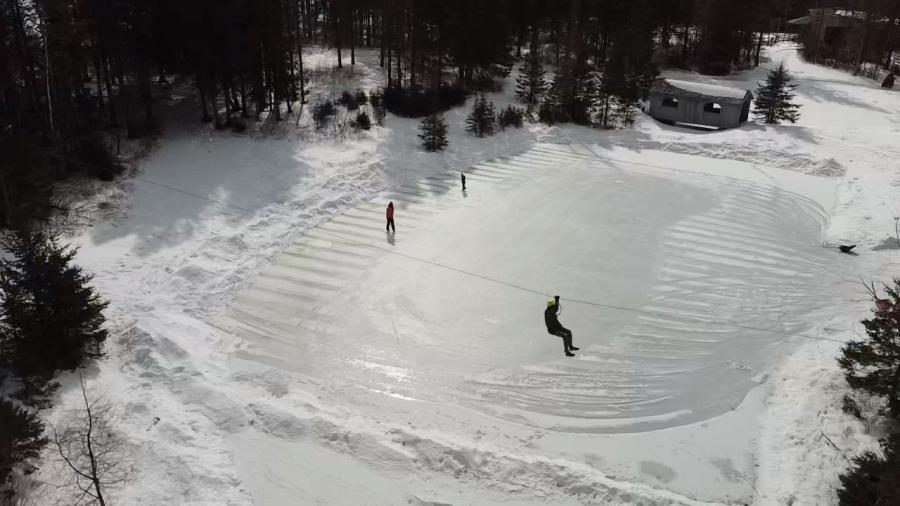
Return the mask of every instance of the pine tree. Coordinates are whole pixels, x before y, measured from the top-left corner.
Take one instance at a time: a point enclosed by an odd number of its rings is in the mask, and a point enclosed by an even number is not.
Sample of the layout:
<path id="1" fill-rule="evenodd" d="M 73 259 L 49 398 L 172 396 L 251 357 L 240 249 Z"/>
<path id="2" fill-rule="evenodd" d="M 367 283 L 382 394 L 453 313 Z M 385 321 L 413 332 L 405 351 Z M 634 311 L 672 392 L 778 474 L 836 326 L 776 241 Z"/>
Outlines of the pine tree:
<path id="1" fill-rule="evenodd" d="M 577 57 L 572 61 L 562 66 L 554 79 L 547 97 L 545 109 L 552 111 L 553 122 L 565 123 L 570 122 L 582 125 L 588 125 L 592 123 L 591 109 L 596 99 L 597 90 L 595 73 L 583 57 Z"/>
<path id="2" fill-rule="evenodd" d="M 546 92 L 547 86 L 545 79 L 545 72 L 541 60 L 540 52 L 536 40 L 532 40 L 530 51 L 523 63 L 517 81 L 516 97 L 521 102 L 530 105 L 534 105 L 540 102 L 540 98 Z"/>
<path id="3" fill-rule="evenodd" d="M 38 457 L 42 448 L 47 444 L 48 440 L 42 436 L 44 429 L 43 424 L 37 416 L 23 409 L 4 399 L 0 399 L 0 497 L 4 494 L 2 490 L 15 466 Z"/>
<path id="4" fill-rule="evenodd" d="M 498 116 L 499 129 L 503 130 L 509 127 L 522 128 L 525 113 L 522 109 L 511 106 L 509 106 L 502 110 Z"/>
<path id="5" fill-rule="evenodd" d="M 620 97 L 616 96 L 614 101 L 615 103 L 615 108 L 612 112 L 611 118 L 613 119 L 618 126 L 629 126 L 633 125 L 637 117 L 639 107 L 637 99 L 633 97 Z"/>
<path id="6" fill-rule="evenodd" d="M 844 371 L 848 383 L 852 388 L 864 390 L 872 394 L 883 396 L 887 399 L 887 408 L 894 418 L 900 418 L 900 279 L 895 279 L 893 287 L 885 286 L 889 299 L 876 299 L 876 308 L 873 318 L 861 321 L 869 338 L 859 341 L 851 341 L 842 350 L 842 355 L 837 361 Z"/>
<path id="7" fill-rule="evenodd" d="M 75 369 L 87 359 L 101 356 L 101 346 L 108 334 L 102 327 L 104 320 L 102 312 L 107 306 L 88 284 L 90 277 L 82 273 L 80 268 L 71 264 L 75 250 L 57 244 L 55 240 L 33 232 L 17 232 L 7 236 L 4 245 L 12 258 L 0 260 L 0 295 L 4 299 L 0 303 L 0 360 L 18 373 L 29 385 L 38 387 L 57 371 Z"/>
<path id="8" fill-rule="evenodd" d="M 418 136 L 422 141 L 422 146 L 426 151 L 431 152 L 441 150 L 448 145 L 447 136 L 447 124 L 442 115 L 438 114 L 431 114 L 423 119 L 420 124 L 420 133 Z"/>
<path id="9" fill-rule="evenodd" d="M 796 122 L 799 117 L 798 109 L 799 105 L 793 103 L 795 85 L 790 84 L 792 78 L 782 63 L 777 68 L 770 71 L 765 84 L 759 84 L 756 95 L 754 113 L 759 119 L 763 119 L 768 124 L 778 124 L 782 121 Z"/>
<path id="10" fill-rule="evenodd" d="M 853 459 L 854 466 L 847 474 L 840 476 L 841 488 L 837 492 L 840 506 L 860 506 L 900 504 L 900 435 L 895 434 L 882 441 L 883 457 L 869 451 Z"/>
<path id="11" fill-rule="evenodd" d="M 481 137 L 493 135 L 496 130 L 496 125 L 497 121 L 495 109 L 493 103 L 487 100 L 484 94 L 480 94 L 476 99 L 473 106 L 473 110 L 467 118 L 467 126 L 466 131 L 474 136 Z"/>

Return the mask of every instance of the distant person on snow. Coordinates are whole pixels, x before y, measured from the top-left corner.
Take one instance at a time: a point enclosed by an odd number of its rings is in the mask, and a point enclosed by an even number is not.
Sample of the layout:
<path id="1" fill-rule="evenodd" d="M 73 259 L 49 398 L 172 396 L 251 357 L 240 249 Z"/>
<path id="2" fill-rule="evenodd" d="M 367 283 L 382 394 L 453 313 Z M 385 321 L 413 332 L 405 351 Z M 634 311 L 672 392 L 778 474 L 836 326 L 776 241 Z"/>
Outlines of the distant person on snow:
<path id="1" fill-rule="evenodd" d="M 392 200 L 388 205 L 386 211 L 386 215 L 387 221 L 386 230 L 389 230 L 395 232 L 394 217 L 394 206 Z"/>
<path id="2" fill-rule="evenodd" d="M 462 191 L 466 191 L 466 179 L 465 174 L 461 172 L 461 177 Z"/>
<path id="3" fill-rule="evenodd" d="M 548 301 L 546 309 L 544 313 L 545 323 L 547 327 L 548 333 L 562 338 L 564 343 L 564 349 L 566 356 L 570 357 L 575 355 L 570 351 L 580 350 L 572 345 L 572 332 L 562 326 L 558 319 L 558 315 L 561 311 L 561 307 L 559 302 L 560 298 L 557 294 L 553 300 Z"/>

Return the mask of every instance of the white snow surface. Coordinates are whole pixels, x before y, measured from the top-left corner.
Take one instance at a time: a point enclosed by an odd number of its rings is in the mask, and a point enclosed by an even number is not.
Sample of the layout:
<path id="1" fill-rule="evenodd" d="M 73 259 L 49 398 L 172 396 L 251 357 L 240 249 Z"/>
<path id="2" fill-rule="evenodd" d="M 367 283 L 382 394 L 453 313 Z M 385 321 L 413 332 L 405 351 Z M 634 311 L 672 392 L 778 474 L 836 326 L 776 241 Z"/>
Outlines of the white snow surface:
<path id="1" fill-rule="evenodd" d="M 869 309 L 860 279 L 884 281 L 897 272 L 898 250 L 890 240 L 900 208 L 897 135 L 900 95 L 873 82 L 802 62 L 791 45 L 768 48 L 769 67 L 783 60 L 796 79 L 802 116 L 798 125 L 759 126 L 710 133 L 674 128 L 643 117 L 633 129 L 618 132 L 532 125 L 487 139 L 469 138 L 462 131 L 467 107 L 449 111 L 450 147 L 442 154 L 423 153 L 416 144 L 417 121 L 389 116 L 382 127 L 337 141 L 310 132 L 307 114 L 295 125 L 264 124 L 265 135 L 229 135 L 181 121 L 142 163 L 122 212 L 71 237 L 98 290 L 110 299 L 108 357 L 88 370 L 88 385 L 118 405 L 118 427 L 127 438 L 133 477 L 108 493 L 117 504 L 795 504 L 832 504 L 846 458 L 874 446 L 874 435 L 839 409 L 846 386 L 833 358 Z M 306 59 L 313 74 L 313 100 L 351 86 L 371 87 L 382 80 L 375 55 L 359 51 L 357 68 L 330 82 L 333 53 L 314 49 Z M 541 312 L 549 295 L 562 295 L 562 323 L 574 331 L 578 357 L 564 358 L 559 338 L 547 335 Z M 753 90 L 766 73 L 763 68 L 721 80 L 671 71 L 672 77 Z M 80 401 L 72 377 L 64 377 L 50 420 Z M 39 502 L 69 504 L 68 489 L 47 486 Z M 382 231 L 386 201 L 396 204 L 396 235 Z M 836 254 L 836 243 L 858 243 L 859 257 Z M 48 464 L 36 476 L 51 485 L 62 480 Z M 510 90 L 491 96 L 498 108 L 512 102 Z M 458 189 L 460 170 L 468 175 L 466 194 Z"/>
<path id="2" fill-rule="evenodd" d="M 665 79 L 668 83 L 677 88 L 699 94 L 717 97 L 731 98 L 738 99 L 742 99 L 746 96 L 747 90 L 725 86 L 708 84 L 699 82 L 673 79 Z"/>

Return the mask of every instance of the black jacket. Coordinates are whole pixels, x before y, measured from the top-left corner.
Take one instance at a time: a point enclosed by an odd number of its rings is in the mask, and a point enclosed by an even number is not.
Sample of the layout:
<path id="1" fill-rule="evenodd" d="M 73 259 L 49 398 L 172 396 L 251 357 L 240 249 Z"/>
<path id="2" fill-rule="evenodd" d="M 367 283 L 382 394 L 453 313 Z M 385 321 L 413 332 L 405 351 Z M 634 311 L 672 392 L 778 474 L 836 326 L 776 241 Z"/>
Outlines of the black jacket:
<path id="1" fill-rule="evenodd" d="M 544 317 L 546 326 L 549 333 L 553 333 L 563 328 L 559 321 L 558 322 L 557 312 L 559 308 L 558 305 L 554 304 L 547 307 L 544 313 Z"/>

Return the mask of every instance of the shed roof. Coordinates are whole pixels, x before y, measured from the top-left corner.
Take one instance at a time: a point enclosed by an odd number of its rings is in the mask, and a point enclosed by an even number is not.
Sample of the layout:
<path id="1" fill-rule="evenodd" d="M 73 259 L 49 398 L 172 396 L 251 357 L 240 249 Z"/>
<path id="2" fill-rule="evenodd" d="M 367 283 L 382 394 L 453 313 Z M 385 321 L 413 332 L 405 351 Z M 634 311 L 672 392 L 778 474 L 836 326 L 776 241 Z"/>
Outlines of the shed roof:
<path id="1" fill-rule="evenodd" d="M 749 95 L 753 96 L 749 91 L 737 88 L 693 82 L 671 79 L 657 79 L 653 86 L 653 90 L 658 91 L 673 93 L 681 95 L 697 95 L 711 97 L 724 100 L 730 102 L 741 102 Z"/>

